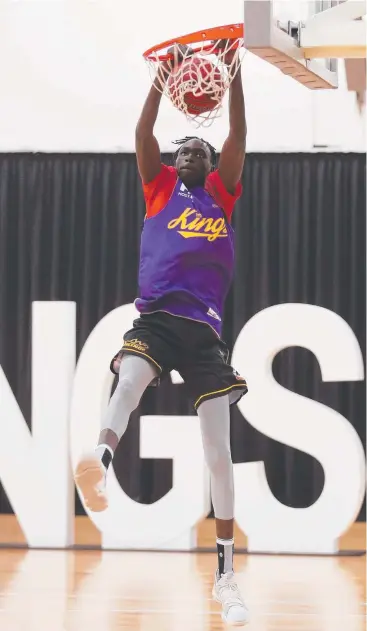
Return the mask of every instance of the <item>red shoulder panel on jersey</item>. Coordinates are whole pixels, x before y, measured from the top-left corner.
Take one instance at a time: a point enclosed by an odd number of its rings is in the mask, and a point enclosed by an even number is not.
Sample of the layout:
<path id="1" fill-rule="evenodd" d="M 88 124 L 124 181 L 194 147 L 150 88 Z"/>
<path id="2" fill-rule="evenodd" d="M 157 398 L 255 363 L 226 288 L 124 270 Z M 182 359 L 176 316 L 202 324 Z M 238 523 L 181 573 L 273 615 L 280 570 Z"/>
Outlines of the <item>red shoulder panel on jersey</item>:
<path id="1" fill-rule="evenodd" d="M 234 195 L 230 194 L 225 187 L 217 169 L 208 175 L 205 187 L 208 192 L 214 199 L 218 205 L 222 208 L 226 215 L 228 220 L 230 221 L 233 212 L 234 206 L 236 202 L 242 194 L 243 189 L 241 182 L 238 182 Z"/>
<path id="2" fill-rule="evenodd" d="M 157 177 L 154 180 L 147 184 L 143 184 L 143 191 L 146 203 L 146 217 L 149 218 L 155 216 L 165 208 L 172 194 L 177 181 L 177 173 L 175 168 L 162 164 L 161 170 Z"/>

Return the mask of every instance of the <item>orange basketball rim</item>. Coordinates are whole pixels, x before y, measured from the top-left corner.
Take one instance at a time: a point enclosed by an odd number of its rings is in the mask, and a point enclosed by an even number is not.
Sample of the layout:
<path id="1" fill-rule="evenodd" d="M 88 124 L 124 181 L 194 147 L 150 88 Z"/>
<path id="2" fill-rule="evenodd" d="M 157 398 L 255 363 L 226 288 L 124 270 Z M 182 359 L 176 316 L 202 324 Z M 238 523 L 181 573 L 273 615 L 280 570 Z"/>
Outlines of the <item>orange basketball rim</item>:
<path id="1" fill-rule="evenodd" d="M 199 126 L 211 124 L 221 113 L 223 97 L 240 67 L 245 52 L 244 45 L 244 24 L 233 24 L 206 29 L 174 38 L 151 47 L 142 54 L 149 68 L 151 78 L 156 88 L 168 97 L 176 108 L 184 114 L 189 120 L 193 121 Z M 193 97 L 198 103 L 211 102 L 209 111 L 196 110 L 192 107 Z M 169 81 L 166 67 L 169 67 Z M 194 68 L 194 72 L 190 72 L 190 68 Z M 179 49 L 178 45 L 185 47 Z"/>

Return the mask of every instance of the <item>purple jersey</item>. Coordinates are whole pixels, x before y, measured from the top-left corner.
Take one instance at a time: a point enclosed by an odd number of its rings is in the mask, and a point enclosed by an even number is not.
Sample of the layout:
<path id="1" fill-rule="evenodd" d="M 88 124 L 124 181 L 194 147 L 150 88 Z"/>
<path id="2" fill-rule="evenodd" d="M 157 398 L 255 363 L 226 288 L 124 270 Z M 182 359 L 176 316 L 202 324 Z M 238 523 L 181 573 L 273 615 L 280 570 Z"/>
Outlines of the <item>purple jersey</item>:
<path id="1" fill-rule="evenodd" d="M 175 173 L 175 183 L 167 202 L 162 208 L 146 217 L 142 233 L 139 278 L 139 297 L 135 303 L 138 310 L 142 313 L 161 311 L 209 324 L 220 337 L 221 332 L 224 302 L 232 281 L 234 265 L 234 234 L 227 217 L 231 210 L 238 195 L 230 196 L 232 204 L 227 205 L 227 215 L 216 201 L 221 201 L 219 191 L 212 187 L 212 195 L 208 193 L 210 186 L 198 187 L 188 190 Z M 161 195 L 162 191 L 158 190 L 159 204 L 165 203 Z M 212 178 L 213 183 L 217 181 L 219 175 L 215 171 Z"/>

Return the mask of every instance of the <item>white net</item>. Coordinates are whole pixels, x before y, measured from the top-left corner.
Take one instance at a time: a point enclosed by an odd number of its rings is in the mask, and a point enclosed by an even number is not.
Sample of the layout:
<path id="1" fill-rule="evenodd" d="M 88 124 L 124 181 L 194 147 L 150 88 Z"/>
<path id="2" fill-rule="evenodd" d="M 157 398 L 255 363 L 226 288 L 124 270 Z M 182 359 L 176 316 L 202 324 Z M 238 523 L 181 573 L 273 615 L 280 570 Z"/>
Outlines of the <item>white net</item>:
<path id="1" fill-rule="evenodd" d="M 153 52 L 146 59 L 149 69 L 151 78 L 156 88 L 169 98 L 175 107 L 197 126 L 210 126 L 221 113 L 223 98 L 230 85 L 239 69 L 246 51 L 243 47 L 243 39 L 237 38 L 210 42 L 206 41 L 201 44 L 195 44 L 192 48 L 175 46 L 168 49 L 160 49 Z"/>

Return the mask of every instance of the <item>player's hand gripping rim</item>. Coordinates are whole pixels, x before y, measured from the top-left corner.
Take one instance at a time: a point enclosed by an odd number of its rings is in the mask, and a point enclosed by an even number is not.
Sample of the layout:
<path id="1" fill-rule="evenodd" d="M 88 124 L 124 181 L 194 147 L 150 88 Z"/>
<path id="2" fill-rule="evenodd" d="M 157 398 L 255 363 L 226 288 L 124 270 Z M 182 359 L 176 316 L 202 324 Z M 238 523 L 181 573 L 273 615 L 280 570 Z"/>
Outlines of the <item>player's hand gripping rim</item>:
<path id="1" fill-rule="evenodd" d="M 176 43 L 168 49 L 167 53 L 171 58 L 161 63 L 159 69 L 160 74 L 164 81 L 166 81 L 168 77 L 172 72 L 176 72 L 184 60 L 192 56 L 194 52 L 191 47 L 183 44 Z"/>
<path id="2" fill-rule="evenodd" d="M 231 40 L 226 39 L 223 39 L 213 42 L 217 50 L 225 50 L 227 47 L 228 49 L 227 52 L 222 59 L 227 66 L 231 66 L 235 57 L 237 51 L 237 47 L 232 43 L 232 46 L 228 48 L 228 47 L 230 44 Z"/>

